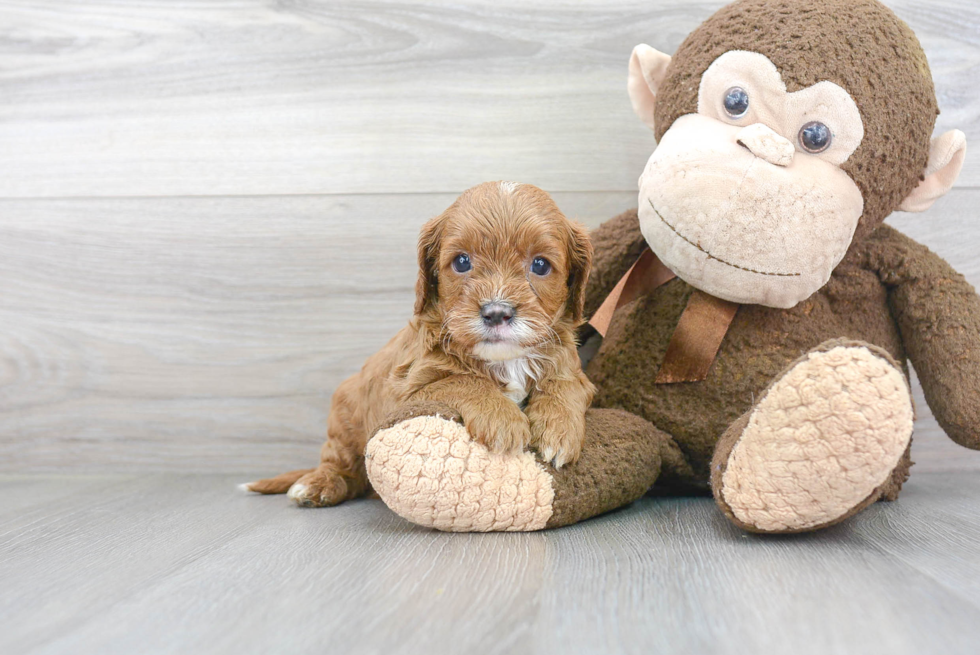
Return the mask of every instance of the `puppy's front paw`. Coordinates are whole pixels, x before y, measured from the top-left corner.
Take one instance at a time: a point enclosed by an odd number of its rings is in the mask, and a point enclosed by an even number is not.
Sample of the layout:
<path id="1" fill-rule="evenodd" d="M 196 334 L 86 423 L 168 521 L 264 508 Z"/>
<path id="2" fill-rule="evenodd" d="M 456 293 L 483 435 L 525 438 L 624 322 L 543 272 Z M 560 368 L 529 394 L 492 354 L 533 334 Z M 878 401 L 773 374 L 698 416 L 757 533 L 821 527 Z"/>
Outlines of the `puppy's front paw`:
<path id="1" fill-rule="evenodd" d="M 531 432 L 527 417 L 514 405 L 513 411 L 495 412 L 483 412 L 469 416 L 464 413 L 463 418 L 464 424 L 473 440 L 484 445 L 493 452 L 498 453 L 524 450 L 531 441 Z"/>
<path id="2" fill-rule="evenodd" d="M 556 411 L 550 412 L 539 407 L 536 412 L 530 406 L 528 410 L 531 427 L 531 446 L 535 448 L 543 460 L 552 464 L 556 469 L 579 460 L 585 439 L 585 423 L 584 416 L 569 417 L 567 414 L 563 415 Z"/>

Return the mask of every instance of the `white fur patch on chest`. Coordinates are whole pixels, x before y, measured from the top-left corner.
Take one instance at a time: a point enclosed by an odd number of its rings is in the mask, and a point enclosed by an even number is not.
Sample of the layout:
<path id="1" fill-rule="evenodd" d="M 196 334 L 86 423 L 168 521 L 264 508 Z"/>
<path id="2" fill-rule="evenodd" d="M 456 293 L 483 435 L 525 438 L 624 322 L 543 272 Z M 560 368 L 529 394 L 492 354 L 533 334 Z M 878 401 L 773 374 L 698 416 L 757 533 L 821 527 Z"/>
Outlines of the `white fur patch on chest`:
<path id="1" fill-rule="evenodd" d="M 504 395 L 519 405 L 524 402 L 529 394 L 530 383 L 537 378 L 537 370 L 529 358 L 515 358 L 491 363 L 489 367 L 494 378 L 504 386 Z"/>

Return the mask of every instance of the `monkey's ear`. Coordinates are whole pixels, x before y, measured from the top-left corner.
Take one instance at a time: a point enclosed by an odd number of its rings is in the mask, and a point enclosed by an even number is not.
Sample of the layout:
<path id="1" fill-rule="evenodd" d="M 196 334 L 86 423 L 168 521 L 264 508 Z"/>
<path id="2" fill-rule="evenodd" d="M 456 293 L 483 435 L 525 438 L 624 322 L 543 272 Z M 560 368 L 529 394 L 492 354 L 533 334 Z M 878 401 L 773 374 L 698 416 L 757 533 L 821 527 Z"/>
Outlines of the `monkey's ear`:
<path id="1" fill-rule="evenodd" d="M 921 212 L 929 208 L 936 200 L 944 195 L 952 188 L 963 166 L 966 152 L 966 139 L 964 133 L 959 130 L 951 130 L 933 139 L 931 143 L 928 163 L 924 173 L 924 178 L 912 192 L 901 203 L 899 210 L 909 212 Z"/>
<path id="2" fill-rule="evenodd" d="M 418 244 L 418 254 L 419 274 L 416 285 L 416 301 L 414 311 L 415 315 L 420 315 L 436 302 L 438 297 L 438 260 L 443 230 L 447 216 L 443 214 L 428 221 L 422 228 Z"/>
<path id="3" fill-rule="evenodd" d="M 654 121 L 654 108 L 657 92 L 665 76 L 671 57 L 645 44 L 640 44 L 633 49 L 629 65 L 628 89 L 634 111 L 637 115 L 651 130 L 655 130 Z"/>

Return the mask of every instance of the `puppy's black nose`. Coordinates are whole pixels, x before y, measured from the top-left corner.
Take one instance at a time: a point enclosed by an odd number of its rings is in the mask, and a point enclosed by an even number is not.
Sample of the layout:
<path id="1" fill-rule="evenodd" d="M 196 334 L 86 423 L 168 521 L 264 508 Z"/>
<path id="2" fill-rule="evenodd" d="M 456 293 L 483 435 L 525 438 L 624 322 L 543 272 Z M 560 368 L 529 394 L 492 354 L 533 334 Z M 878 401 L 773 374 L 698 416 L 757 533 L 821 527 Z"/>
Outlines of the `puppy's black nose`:
<path id="1" fill-rule="evenodd" d="M 499 302 L 493 302 L 485 304 L 481 308 L 481 315 L 486 326 L 495 327 L 510 322 L 514 315 L 514 308 L 507 303 Z"/>

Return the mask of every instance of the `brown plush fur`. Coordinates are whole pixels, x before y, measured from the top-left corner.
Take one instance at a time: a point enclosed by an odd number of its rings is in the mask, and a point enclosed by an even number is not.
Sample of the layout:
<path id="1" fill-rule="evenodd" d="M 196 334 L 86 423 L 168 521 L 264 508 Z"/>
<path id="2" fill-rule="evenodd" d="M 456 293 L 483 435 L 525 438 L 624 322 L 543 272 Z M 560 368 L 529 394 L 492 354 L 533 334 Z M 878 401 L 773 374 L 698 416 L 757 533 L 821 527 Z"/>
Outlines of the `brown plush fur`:
<path id="1" fill-rule="evenodd" d="M 558 465 L 578 460 L 585 434 L 584 415 L 595 390 L 581 370 L 576 350 L 575 329 L 581 324 L 585 289 L 591 265 L 592 249 L 586 231 L 563 216 L 546 193 L 529 185 L 487 183 L 466 191 L 446 212 L 424 225 L 420 239 L 416 315 L 407 326 L 365 364 L 363 370 L 340 385 L 334 395 L 319 467 L 311 471 L 297 471 L 247 485 L 252 492 L 283 493 L 296 483 L 291 496 L 304 506 L 332 505 L 364 494 L 369 488 L 363 457 L 368 437 L 396 407 L 405 402 L 429 401 L 446 403 L 460 412 L 472 438 L 497 452 L 535 447 Z M 480 308 L 491 301 L 506 301 L 514 307 L 513 318 L 500 334 L 485 326 Z M 494 351 L 500 361 L 489 361 L 474 354 L 489 340 L 501 340 Z M 546 257 L 553 269 L 543 276 L 528 270 L 534 257 Z M 473 270 L 458 273 L 451 264 L 461 253 L 469 254 Z M 529 363 L 508 370 L 508 354 Z M 528 401 L 524 411 L 516 404 L 526 396 Z M 520 399 L 506 396 L 505 391 L 521 395 Z"/>
<path id="2" fill-rule="evenodd" d="M 622 506 L 643 495 L 656 481 L 665 467 L 667 474 L 682 461 L 682 455 L 670 436 L 649 423 L 630 413 L 613 409 L 590 409 L 587 414 L 585 446 L 580 460 L 575 464 L 556 471 L 549 468 L 556 494 L 552 506 L 553 512 L 546 527 L 551 528 L 571 524 Z"/>
<path id="3" fill-rule="evenodd" d="M 658 93 L 655 109 L 656 138 L 660 139 L 678 117 L 696 112 L 700 77 L 718 56 L 733 49 L 762 53 L 777 67 L 790 93 L 824 80 L 834 82 L 848 91 L 858 106 L 865 128 L 862 144 L 841 167 L 855 181 L 866 201 L 854 241 L 861 241 L 891 213 L 918 184 L 927 163 L 930 139 L 938 111 L 933 83 L 926 58 L 913 31 L 877 0 L 823 0 L 817 4 L 807 0 L 740 0 L 723 8 L 688 35 L 674 55 Z"/>

